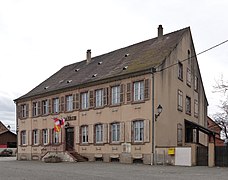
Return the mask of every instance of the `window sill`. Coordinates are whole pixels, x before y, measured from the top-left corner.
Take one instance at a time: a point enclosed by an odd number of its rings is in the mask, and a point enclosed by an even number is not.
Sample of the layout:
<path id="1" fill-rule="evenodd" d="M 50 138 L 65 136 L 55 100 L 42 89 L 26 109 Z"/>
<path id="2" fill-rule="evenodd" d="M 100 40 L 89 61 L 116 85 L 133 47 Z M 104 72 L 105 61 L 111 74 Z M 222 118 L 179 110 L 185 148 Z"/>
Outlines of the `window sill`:
<path id="1" fill-rule="evenodd" d="M 132 142 L 132 145 L 144 145 L 146 143 L 142 141 L 139 142 Z"/>
<path id="2" fill-rule="evenodd" d="M 88 141 L 87 143 L 80 143 L 80 146 L 89 146 L 89 145 Z"/>
<path id="3" fill-rule="evenodd" d="M 178 111 L 183 112 L 183 108 L 179 107 L 177 109 Z"/>
<path id="4" fill-rule="evenodd" d="M 132 101 L 132 104 L 136 104 L 145 103 L 145 100 L 140 100 L 136 101 Z"/>
<path id="5" fill-rule="evenodd" d="M 183 77 L 181 78 L 182 77 L 178 77 L 179 80 L 183 82 Z"/>
<path id="6" fill-rule="evenodd" d="M 119 142 L 110 142 L 110 145 L 121 145 L 121 142 L 117 141 Z"/>
<path id="7" fill-rule="evenodd" d="M 190 116 L 191 116 L 191 113 L 187 112 L 185 113 Z"/>

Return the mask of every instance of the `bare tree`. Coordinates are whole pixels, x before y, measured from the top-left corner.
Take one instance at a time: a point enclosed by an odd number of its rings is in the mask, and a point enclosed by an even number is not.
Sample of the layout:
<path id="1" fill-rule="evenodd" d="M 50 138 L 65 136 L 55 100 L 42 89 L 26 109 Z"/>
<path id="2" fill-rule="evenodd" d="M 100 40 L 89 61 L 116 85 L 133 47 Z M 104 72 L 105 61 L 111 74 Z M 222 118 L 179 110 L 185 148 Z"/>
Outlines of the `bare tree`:
<path id="1" fill-rule="evenodd" d="M 219 124 L 222 129 L 222 136 L 225 137 L 225 142 L 227 145 L 228 141 L 228 98 L 227 94 L 228 90 L 228 82 L 226 82 L 224 81 L 222 75 L 220 80 L 216 82 L 216 86 L 214 86 L 215 92 L 223 93 L 225 99 L 221 100 L 221 104 L 218 106 L 220 109 L 220 111 L 213 115 L 213 119 L 214 118 L 216 123 Z"/>

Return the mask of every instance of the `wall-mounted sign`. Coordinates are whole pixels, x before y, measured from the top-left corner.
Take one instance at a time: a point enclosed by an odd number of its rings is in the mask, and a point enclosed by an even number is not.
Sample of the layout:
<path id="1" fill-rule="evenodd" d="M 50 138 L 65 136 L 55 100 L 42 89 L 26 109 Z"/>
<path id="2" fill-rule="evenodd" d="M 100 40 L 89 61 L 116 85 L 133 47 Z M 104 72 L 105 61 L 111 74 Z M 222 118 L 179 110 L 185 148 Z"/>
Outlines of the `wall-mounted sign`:
<path id="1" fill-rule="evenodd" d="M 64 118 L 65 120 L 66 121 L 70 121 L 77 120 L 77 116 L 68 116 Z"/>

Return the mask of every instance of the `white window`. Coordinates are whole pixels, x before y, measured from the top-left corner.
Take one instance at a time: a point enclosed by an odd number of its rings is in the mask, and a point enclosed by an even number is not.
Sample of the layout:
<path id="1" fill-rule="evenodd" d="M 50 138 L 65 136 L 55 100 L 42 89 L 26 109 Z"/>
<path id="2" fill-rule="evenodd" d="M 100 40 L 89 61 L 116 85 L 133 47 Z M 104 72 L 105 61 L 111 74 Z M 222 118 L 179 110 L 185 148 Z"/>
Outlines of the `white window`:
<path id="1" fill-rule="evenodd" d="M 38 116 L 38 102 L 33 102 L 33 116 Z"/>
<path id="2" fill-rule="evenodd" d="M 42 100 L 42 109 L 43 115 L 47 115 L 48 113 L 48 100 L 44 100 L 43 102 Z"/>
<path id="3" fill-rule="evenodd" d="M 178 90 L 178 110 L 183 111 L 183 92 L 180 90 Z"/>
<path id="4" fill-rule="evenodd" d="M 186 97 L 186 114 L 192 115 L 191 114 L 191 98 L 187 96 Z"/>
<path id="5" fill-rule="evenodd" d="M 188 67 L 187 70 L 187 85 L 191 86 L 191 71 Z"/>
<path id="6" fill-rule="evenodd" d="M 21 131 L 21 145 L 26 145 L 26 131 Z"/>
<path id="7" fill-rule="evenodd" d="M 35 130 L 33 130 L 33 145 L 38 145 L 39 143 L 39 133 L 37 129 Z"/>
<path id="8" fill-rule="evenodd" d="M 114 123 L 112 124 L 111 125 L 111 141 L 114 142 L 119 142 L 120 140 L 120 123 Z"/>
<path id="9" fill-rule="evenodd" d="M 96 142 L 97 143 L 102 143 L 103 141 L 103 125 L 102 124 L 98 124 L 96 125 L 95 126 L 95 134 L 96 140 L 95 138 Z"/>
<path id="10" fill-rule="evenodd" d="M 81 138 L 82 138 L 81 141 L 83 143 L 88 143 L 88 126 L 82 126 L 81 129 L 81 135 L 82 133 Z"/>
<path id="11" fill-rule="evenodd" d="M 82 109 L 88 109 L 89 107 L 89 99 L 88 92 L 84 92 L 86 93 L 82 93 L 81 96 L 81 102 L 82 104 L 81 103 Z"/>
<path id="12" fill-rule="evenodd" d="M 42 136 L 43 138 L 43 143 L 44 145 L 48 144 L 48 129 L 43 129 L 42 133 L 43 132 Z"/>
<path id="13" fill-rule="evenodd" d="M 53 101 L 53 112 L 55 113 L 59 113 L 59 98 L 54 98 Z"/>
<path id="14" fill-rule="evenodd" d="M 133 124 L 134 138 L 134 142 L 143 142 L 144 136 L 144 122 L 142 121 L 134 121 Z"/>
<path id="15" fill-rule="evenodd" d="M 111 88 L 112 94 L 112 105 L 119 104 L 120 102 L 120 86 L 115 86 Z"/>
<path id="16" fill-rule="evenodd" d="M 198 117 L 198 110 L 199 112 L 198 107 L 198 101 L 196 100 L 194 100 L 194 116 L 197 117 Z"/>
<path id="17" fill-rule="evenodd" d="M 103 89 L 98 89 L 100 90 L 96 90 L 95 93 L 96 99 L 95 106 L 98 107 L 102 107 L 103 105 Z"/>
<path id="18" fill-rule="evenodd" d="M 52 137 L 53 141 L 53 144 L 58 144 L 59 142 L 59 132 L 54 131 L 54 128 L 53 130 L 53 139 Z"/>
<path id="19" fill-rule="evenodd" d="M 68 95 L 67 97 L 66 95 L 66 111 L 72 111 L 73 109 L 73 96 L 72 95 Z"/>
<path id="20" fill-rule="evenodd" d="M 134 101 L 137 101 L 144 100 L 144 81 L 137 81 L 139 82 L 134 82 Z"/>
<path id="21" fill-rule="evenodd" d="M 22 104 L 24 105 L 21 105 L 21 117 L 24 118 L 26 117 L 27 107 L 26 109 L 26 104 Z"/>

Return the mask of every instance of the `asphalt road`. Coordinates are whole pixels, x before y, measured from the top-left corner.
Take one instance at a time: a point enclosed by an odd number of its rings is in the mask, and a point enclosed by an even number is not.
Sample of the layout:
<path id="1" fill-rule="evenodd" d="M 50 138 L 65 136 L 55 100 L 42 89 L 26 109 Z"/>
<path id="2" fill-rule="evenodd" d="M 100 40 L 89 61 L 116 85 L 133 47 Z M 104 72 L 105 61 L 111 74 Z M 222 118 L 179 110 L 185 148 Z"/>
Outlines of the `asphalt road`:
<path id="1" fill-rule="evenodd" d="M 200 167 L 186 167 L 164 166 L 160 166 L 138 165 L 134 164 L 126 165 L 128 164 L 110 163 L 95 162 L 75 163 L 47 163 L 35 161 L 17 161 L 13 159 L 3 160 L 0 157 L 0 180 L 74 180 L 72 179 L 81 180 L 102 180 L 106 179 L 111 180 L 162 180 L 166 179 L 171 180 L 226 180 L 228 179 L 228 168 L 222 168 L 214 167 L 216 168 Z"/>

